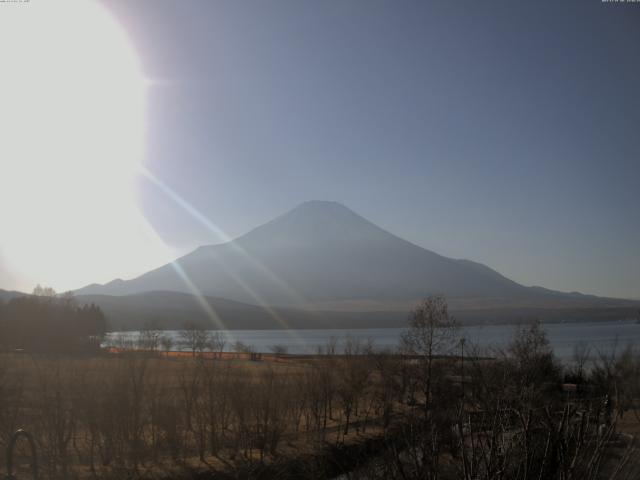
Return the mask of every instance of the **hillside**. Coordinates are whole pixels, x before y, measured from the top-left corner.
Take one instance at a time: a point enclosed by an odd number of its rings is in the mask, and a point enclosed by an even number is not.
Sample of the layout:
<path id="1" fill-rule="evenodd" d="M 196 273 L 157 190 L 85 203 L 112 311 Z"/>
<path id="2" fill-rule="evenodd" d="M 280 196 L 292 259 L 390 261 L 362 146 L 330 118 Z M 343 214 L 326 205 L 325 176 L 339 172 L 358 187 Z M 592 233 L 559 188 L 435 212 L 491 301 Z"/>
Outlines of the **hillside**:
<path id="1" fill-rule="evenodd" d="M 14 291 L 9 291 L 0 289 L 0 301 L 2 301 L 6 302 L 12 299 L 13 298 L 20 297 L 26 295 L 25 293 Z"/>
<path id="2" fill-rule="evenodd" d="M 402 327 L 406 324 L 409 308 L 384 311 L 357 311 L 333 310 L 313 311 L 290 308 L 266 308 L 219 298 L 205 297 L 198 298 L 187 293 L 166 292 L 148 292 L 126 296 L 84 295 L 76 297 L 80 304 L 97 304 L 107 317 L 109 331 L 135 330 L 147 327 L 162 329 L 181 329 L 187 321 L 212 329 L 270 329 L 293 328 L 297 329 Z M 515 323 L 536 318 L 548 322 L 601 321 L 636 317 L 638 306 L 624 306 L 588 308 L 574 307 L 556 308 L 524 307 L 466 308 L 462 305 L 452 304 L 451 314 L 462 324 L 482 324 Z"/>
<path id="3" fill-rule="evenodd" d="M 524 287 L 484 265 L 468 260 L 451 259 L 406 241 L 382 229 L 340 204 L 333 202 L 310 201 L 228 243 L 201 247 L 169 264 L 130 280 L 116 280 L 105 285 L 91 285 L 78 290 L 76 294 L 129 295 L 154 291 L 168 291 L 197 294 L 259 305 L 276 305 L 317 310 L 389 310 L 385 305 L 398 305 L 390 310 L 405 310 L 414 302 L 430 294 L 445 294 L 452 304 L 458 303 L 466 308 L 513 307 L 586 307 L 619 305 L 619 301 L 572 293 L 556 292 L 538 287 Z"/>
<path id="4" fill-rule="evenodd" d="M 157 291 L 124 296 L 92 295 L 81 295 L 76 298 L 80 304 L 94 303 L 100 307 L 107 317 L 109 330 L 135 330 L 147 327 L 161 329 L 180 329 L 188 322 L 212 329 L 241 329 L 316 328 L 371 328 L 403 325 L 406 318 L 406 312 L 313 312 L 304 310 L 285 308 L 267 308 L 219 298 L 207 297 L 198 298 L 189 294 L 177 292 Z"/>

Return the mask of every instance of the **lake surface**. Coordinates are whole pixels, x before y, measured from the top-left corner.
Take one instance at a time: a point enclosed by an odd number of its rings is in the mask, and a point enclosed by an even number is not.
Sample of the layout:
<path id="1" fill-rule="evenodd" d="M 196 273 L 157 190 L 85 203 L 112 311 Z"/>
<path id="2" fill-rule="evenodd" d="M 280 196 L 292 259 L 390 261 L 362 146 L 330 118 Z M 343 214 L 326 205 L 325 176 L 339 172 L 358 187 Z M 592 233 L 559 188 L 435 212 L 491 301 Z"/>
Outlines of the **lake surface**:
<path id="1" fill-rule="evenodd" d="M 316 353 L 318 346 L 325 346 L 332 338 L 337 340 L 339 353 L 348 337 L 364 341 L 371 340 L 377 349 L 392 349 L 398 346 L 400 337 L 405 330 L 397 328 L 377 329 L 270 330 L 233 330 L 221 331 L 226 340 L 226 350 L 231 350 L 234 343 L 238 341 L 250 346 L 257 352 L 269 352 L 274 345 L 285 346 L 288 353 Z M 576 345 L 583 343 L 589 345 L 592 356 L 600 352 L 610 352 L 614 349 L 621 350 L 628 345 L 640 346 L 640 325 L 631 320 L 612 322 L 592 322 L 544 324 L 543 328 L 556 355 L 561 360 L 570 361 Z M 492 325 L 488 326 L 467 326 L 459 328 L 459 334 L 467 340 L 467 351 L 472 344 L 483 350 L 503 347 L 512 339 L 517 327 L 513 325 Z M 140 332 L 114 332 L 109 334 L 105 343 L 116 345 L 122 338 L 134 342 L 138 337 Z M 166 331 L 161 334 L 173 337 L 175 351 L 180 349 L 180 336 L 178 331 Z"/>

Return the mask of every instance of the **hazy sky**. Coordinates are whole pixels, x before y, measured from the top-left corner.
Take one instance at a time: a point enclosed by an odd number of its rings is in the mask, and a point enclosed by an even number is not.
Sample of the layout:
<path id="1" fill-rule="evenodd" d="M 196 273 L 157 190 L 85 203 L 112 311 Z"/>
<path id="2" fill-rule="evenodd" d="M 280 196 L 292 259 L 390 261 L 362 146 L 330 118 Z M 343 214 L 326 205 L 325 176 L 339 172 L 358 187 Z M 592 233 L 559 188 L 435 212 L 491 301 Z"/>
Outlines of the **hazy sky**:
<path id="1" fill-rule="evenodd" d="M 640 4 L 602 3 L 598 0 L 505 1 L 244 1 L 104 0 L 105 4 L 127 31 L 148 79 L 146 165 L 153 174 L 230 236 L 236 236 L 308 199 L 337 200 L 389 231 L 439 253 L 483 262 L 522 284 L 640 299 Z M 149 181 L 140 181 L 139 198 L 145 215 L 167 243 L 183 253 L 199 245 L 221 241 Z"/>
<path id="2" fill-rule="evenodd" d="M 148 96 L 148 167 L 164 182 L 232 237 L 308 199 L 335 199 L 396 234 L 445 255 L 480 260 L 519 282 L 566 290 L 640 298 L 640 4 L 607 4 L 596 0 L 515 2 L 439 1 L 180 1 L 105 2 L 129 33 L 149 79 L 155 82 Z M 183 250 L 219 241 L 154 186 L 142 184 L 140 193 L 145 213 L 167 242 Z"/>

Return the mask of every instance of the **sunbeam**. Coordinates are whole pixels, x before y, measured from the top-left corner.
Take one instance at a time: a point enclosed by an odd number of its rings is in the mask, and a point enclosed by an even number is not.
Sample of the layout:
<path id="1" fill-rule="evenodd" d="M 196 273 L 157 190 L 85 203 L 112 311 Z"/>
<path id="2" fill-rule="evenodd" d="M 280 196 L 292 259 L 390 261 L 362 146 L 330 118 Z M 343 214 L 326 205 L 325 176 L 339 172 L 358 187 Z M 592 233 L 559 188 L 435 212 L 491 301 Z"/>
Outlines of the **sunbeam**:
<path id="1" fill-rule="evenodd" d="M 307 303 L 306 299 L 299 294 L 290 286 L 272 272 L 265 266 L 254 258 L 247 252 L 243 249 L 228 235 L 193 206 L 155 176 L 145 167 L 141 165 L 139 169 L 141 173 L 173 200 L 202 225 L 214 234 L 230 244 L 233 249 L 274 282 L 296 303 L 301 304 Z"/>
<path id="2" fill-rule="evenodd" d="M 212 233 L 228 242 L 231 247 L 264 273 L 297 301 L 305 300 L 274 274 L 233 241 L 227 234 L 172 189 L 150 172 L 148 168 L 141 166 L 140 173 L 149 180 L 197 221 Z M 270 316 L 294 338 L 299 339 L 285 319 L 263 300 L 261 296 L 256 292 L 234 272 L 222 264 L 218 262 L 222 269 L 227 273 L 255 300 L 256 304 L 263 308 Z M 175 261 L 171 263 L 190 289 L 203 301 L 202 294 L 188 277 L 184 271 Z"/>
<path id="3" fill-rule="evenodd" d="M 226 326 L 221 318 L 210 304 L 206 300 L 201 291 L 196 287 L 177 261 L 172 261 L 171 265 L 175 270 L 178 275 L 196 298 L 202 308 L 219 330 L 227 330 Z"/>

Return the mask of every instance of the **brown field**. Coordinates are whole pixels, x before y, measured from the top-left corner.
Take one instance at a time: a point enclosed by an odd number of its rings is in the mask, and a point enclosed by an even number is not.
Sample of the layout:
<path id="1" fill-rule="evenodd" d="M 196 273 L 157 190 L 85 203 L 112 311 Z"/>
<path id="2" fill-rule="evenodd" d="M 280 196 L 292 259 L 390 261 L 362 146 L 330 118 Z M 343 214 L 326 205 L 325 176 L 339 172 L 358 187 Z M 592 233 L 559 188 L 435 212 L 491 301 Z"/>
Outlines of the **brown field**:
<path id="1" fill-rule="evenodd" d="M 126 472 L 144 477 L 158 477 L 199 470 L 232 473 L 256 463 L 268 465 L 319 453 L 328 445 L 346 445 L 363 441 L 381 434 L 381 402 L 375 394 L 375 377 L 368 359 L 339 357 L 324 359 L 263 354 L 260 361 L 250 361 L 250 354 L 193 354 L 182 352 L 155 354 L 111 351 L 103 356 L 63 357 L 21 354 L 1 354 L 0 359 L 0 448 L 5 449 L 11 431 L 21 427 L 32 433 L 37 442 L 41 478 L 118 478 Z M 24 444 L 19 450 L 21 469 L 29 467 Z"/>
<path id="2" fill-rule="evenodd" d="M 110 349 L 87 355 L 0 353 L 0 450 L 5 448 L 14 430 L 24 427 L 35 439 L 41 479 L 180 479 L 197 478 L 226 479 L 335 478 L 344 473 L 355 479 L 456 480 L 508 480 L 553 479 L 630 480 L 640 474 L 640 449 L 634 437 L 640 432 L 638 373 L 640 358 L 630 350 L 596 364 L 591 371 L 580 372 L 557 364 L 536 325 L 520 334 L 506 353 L 493 359 L 471 356 L 437 356 L 427 349 L 414 348 L 408 353 L 378 353 L 354 340 L 346 343 L 342 355 L 329 348 L 321 355 L 173 352 Z M 22 479 L 29 472 L 31 456 L 22 440 L 15 459 Z M 414 338 L 433 340 L 428 333 Z"/>

